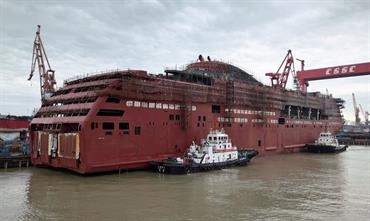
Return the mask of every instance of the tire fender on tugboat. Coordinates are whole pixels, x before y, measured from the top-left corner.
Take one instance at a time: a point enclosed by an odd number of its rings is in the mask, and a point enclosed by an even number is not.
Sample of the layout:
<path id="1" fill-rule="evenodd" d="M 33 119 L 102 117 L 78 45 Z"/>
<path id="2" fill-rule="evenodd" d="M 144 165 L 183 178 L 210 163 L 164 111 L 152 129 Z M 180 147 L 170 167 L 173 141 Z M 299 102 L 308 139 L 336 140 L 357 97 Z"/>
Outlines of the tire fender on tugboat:
<path id="1" fill-rule="evenodd" d="M 158 172 L 161 173 L 165 173 L 165 166 L 161 165 L 158 165 Z"/>

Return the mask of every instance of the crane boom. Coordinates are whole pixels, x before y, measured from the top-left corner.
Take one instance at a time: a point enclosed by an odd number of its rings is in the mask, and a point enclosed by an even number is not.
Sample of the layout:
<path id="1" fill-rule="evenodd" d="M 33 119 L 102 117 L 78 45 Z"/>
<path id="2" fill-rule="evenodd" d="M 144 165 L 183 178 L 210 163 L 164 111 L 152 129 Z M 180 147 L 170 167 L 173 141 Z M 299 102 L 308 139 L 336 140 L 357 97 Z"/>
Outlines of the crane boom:
<path id="1" fill-rule="evenodd" d="M 353 102 L 355 114 L 355 126 L 359 126 L 360 122 L 359 113 L 359 107 L 358 109 L 355 97 L 355 95 L 356 94 L 352 93 Z"/>
<path id="2" fill-rule="evenodd" d="M 265 75 L 270 77 L 272 87 L 279 89 L 285 89 L 286 85 L 289 75 L 290 72 L 292 72 L 294 82 L 298 90 L 299 89 L 300 89 L 299 83 L 297 80 L 294 64 L 294 60 L 293 57 L 291 50 L 288 50 L 288 52 L 278 69 L 276 73 L 266 73 Z M 280 73 L 281 68 L 282 69 L 282 73 Z"/>
<path id="3" fill-rule="evenodd" d="M 327 79 L 337 78 L 350 77 L 368 75 L 370 75 L 370 62 L 364 62 L 366 63 L 361 63 L 344 65 L 340 66 L 323 68 L 308 70 L 302 70 L 297 72 L 297 78 L 301 87 L 302 91 L 307 92 L 308 82 L 309 81 Z"/>
<path id="4" fill-rule="evenodd" d="M 40 25 L 38 25 L 34 42 L 32 59 L 31 70 L 28 80 L 32 79 L 36 64 L 36 61 L 39 69 L 40 81 L 41 101 L 44 102 L 46 98 L 52 94 L 55 90 L 55 86 L 56 82 L 55 79 L 54 70 L 52 70 L 43 45 L 40 34 Z M 46 62 L 48 68 L 49 69 L 45 70 L 45 63 L 44 58 Z"/>
<path id="5" fill-rule="evenodd" d="M 365 114 L 361 105 L 362 104 L 359 104 L 359 108 L 363 116 L 365 116 Z"/>
<path id="6" fill-rule="evenodd" d="M 366 125 L 368 125 L 369 122 L 368 121 L 369 112 L 368 111 L 364 111 L 361 104 L 359 104 L 359 107 L 362 114 L 364 118 L 365 124 Z"/>

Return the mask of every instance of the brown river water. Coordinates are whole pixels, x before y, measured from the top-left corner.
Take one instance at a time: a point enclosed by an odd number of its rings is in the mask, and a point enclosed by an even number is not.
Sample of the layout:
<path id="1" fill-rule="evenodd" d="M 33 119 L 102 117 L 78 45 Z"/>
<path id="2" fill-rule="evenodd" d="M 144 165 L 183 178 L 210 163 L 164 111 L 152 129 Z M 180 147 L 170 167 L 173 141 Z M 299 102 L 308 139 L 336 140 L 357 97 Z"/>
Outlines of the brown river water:
<path id="1" fill-rule="evenodd" d="M 351 146 L 347 151 L 339 154 L 313 154 L 303 153 L 258 157 L 248 166 L 187 175 L 165 175 L 147 171 L 136 171 L 88 176 L 80 176 L 70 172 L 42 168 L 0 169 L 0 220 L 138 220 L 153 220 L 158 221 L 191 220 L 209 221 L 241 220 L 370 220 L 370 146 Z"/>

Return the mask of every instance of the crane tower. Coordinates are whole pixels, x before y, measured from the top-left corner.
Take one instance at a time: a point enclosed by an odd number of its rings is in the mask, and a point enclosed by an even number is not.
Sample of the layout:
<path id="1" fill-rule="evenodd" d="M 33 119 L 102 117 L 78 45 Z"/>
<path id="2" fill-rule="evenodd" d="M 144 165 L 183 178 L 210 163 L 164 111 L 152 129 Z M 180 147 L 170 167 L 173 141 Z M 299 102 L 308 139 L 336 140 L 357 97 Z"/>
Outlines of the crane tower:
<path id="1" fill-rule="evenodd" d="M 38 25 L 37 28 L 35 40 L 34 39 L 33 52 L 31 70 L 28 80 L 31 80 L 35 71 L 36 61 L 38 66 L 40 78 L 40 82 L 41 100 L 43 104 L 45 100 L 48 96 L 49 96 L 55 91 L 55 87 L 56 83 L 54 74 L 55 72 L 56 71 L 52 70 L 46 54 L 45 49 L 42 42 L 40 34 L 40 25 Z M 46 71 L 45 64 L 45 60 L 48 68 Z"/>
<path id="2" fill-rule="evenodd" d="M 278 69 L 276 73 L 266 73 L 265 75 L 270 77 L 271 81 L 272 87 L 279 89 L 285 89 L 286 85 L 289 75 L 290 71 L 292 73 L 293 79 L 296 89 L 300 89 L 300 86 L 298 81 L 297 78 L 294 65 L 294 61 L 293 56 L 291 50 L 288 50 L 288 52 Z M 301 60 L 302 67 L 303 69 L 304 64 Z M 280 73 L 280 72 L 282 68 L 282 73 Z"/>

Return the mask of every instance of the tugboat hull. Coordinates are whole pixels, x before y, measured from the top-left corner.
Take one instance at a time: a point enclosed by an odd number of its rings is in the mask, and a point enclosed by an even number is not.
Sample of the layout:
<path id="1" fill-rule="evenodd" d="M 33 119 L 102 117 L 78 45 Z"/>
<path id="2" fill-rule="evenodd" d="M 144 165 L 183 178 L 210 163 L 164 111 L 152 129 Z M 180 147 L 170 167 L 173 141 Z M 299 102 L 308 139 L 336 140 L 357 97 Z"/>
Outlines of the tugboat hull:
<path id="1" fill-rule="evenodd" d="M 161 161 L 155 161 L 151 162 L 152 168 L 160 173 L 175 174 L 186 174 L 198 172 L 202 172 L 212 170 L 216 170 L 231 167 L 242 166 L 246 166 L 252 158 L 258 155 L 258 151 L 254 150 L 250 150 L 244 151 L 238 153 L 242 156 L 239 159 L 222 162 L 212 163 L 198 163 L 191 161 L 186 161 L 182 163 L 177 162 L 176 159 L 168 159 Z"/>
<path id="2" fill-rule="evenodd" d="M 182 163 L 172 162 L 170 161 L 172 160 L 168 160 L 153 162 L 152 165 L 153 165 L 155 169 L 157 169 L 159 173 L 178 174 L 184 174 L 214 170 L 221 169 L 229 167 L 241 166 L 245 166 L 251 160 L 247 158 L 243 158 L 245 159 L 241 159 L 225 162 L 215 163 L 201 164 L 193 162 L 187 165 Z"/>
<path id="3" fill-rule="evenodd" d="M 305 147 L 306 152 L 315 153 L 337 153 L 341 152 L 346 151 L 347 147 L 348 146 L 337 146 L 329 145 L 311 144 L 307 144 Z"/>

